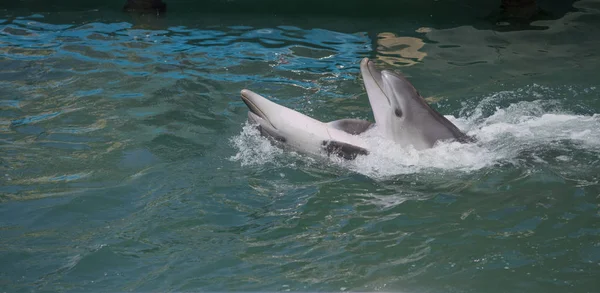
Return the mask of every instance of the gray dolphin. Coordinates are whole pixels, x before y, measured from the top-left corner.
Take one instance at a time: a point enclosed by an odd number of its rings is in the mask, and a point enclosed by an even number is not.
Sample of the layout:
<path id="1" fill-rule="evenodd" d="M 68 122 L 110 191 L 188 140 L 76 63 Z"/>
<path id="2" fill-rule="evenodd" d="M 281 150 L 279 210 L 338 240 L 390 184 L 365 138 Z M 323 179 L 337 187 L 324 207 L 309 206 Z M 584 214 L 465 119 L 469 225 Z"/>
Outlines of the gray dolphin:
<path id="1" fill-rule="evenodd" d="M 395 72 L 387 70 L 379 71 L 368 58 L 364 58 L 360 65 L 361 73 L 377 126 L 385 138 L 390 139 L 403 146 L 412 145 L 415 149 L 420 150 L 433 147 L 437 141 L 452 140 L 463 142 L 471 142 L 472 138 L 468 137 L 446 118 L 429 106 L 412 84 L 403 76 Z"/>

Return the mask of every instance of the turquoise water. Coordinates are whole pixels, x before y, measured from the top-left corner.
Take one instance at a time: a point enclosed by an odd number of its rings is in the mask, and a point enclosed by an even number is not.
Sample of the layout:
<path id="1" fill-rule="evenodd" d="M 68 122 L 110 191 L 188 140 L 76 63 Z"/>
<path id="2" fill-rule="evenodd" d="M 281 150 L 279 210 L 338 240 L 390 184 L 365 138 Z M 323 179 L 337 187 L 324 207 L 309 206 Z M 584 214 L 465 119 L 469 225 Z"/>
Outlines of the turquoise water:
<path id="1" fill-rule="evenodd" d="M 521 28 L 485 22 L 471 25 L 441 24 L 416 18 L 270 17 L 266 16 L 170 14 L 165 18 L 136 17 L 108 11 L 28 13 L 8 9 L 0 13 L 0 292 L 111 291 L 315 291 L 480 292 L 597 292 L 600 269 L 600 58 L 600 2 L 578 0 L 573 11 L 556 20 L 542 20 Z M 382 142 L 374 155 L 347 162 L 305 156 L 273 148 L 246 124 L 247 109 L 238 95 L 243 87 L 325 122 L 348 117 L 373 119 L 357 66 L 362 57 L 372 57 L 380 67 L 403 71 L 434 107 L 479 141 L 473 144 L 446 143 L 427 151 L 404 150 Z"/>

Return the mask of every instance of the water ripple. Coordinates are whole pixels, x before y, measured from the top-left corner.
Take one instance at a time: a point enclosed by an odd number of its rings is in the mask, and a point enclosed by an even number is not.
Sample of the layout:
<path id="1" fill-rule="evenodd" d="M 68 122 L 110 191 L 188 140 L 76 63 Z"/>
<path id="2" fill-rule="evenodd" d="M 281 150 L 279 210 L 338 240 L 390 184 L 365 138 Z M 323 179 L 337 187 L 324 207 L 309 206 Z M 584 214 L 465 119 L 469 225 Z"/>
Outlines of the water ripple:
<path id="1" fill-rule="evenodd" d="M 293 291 L 487 291 L 593 291 L 598 270 L 598 175 L 599 149 L 598 85 L 594 53 L 599 47 L 593 30 L 578 12 L 565 16 L 576 28 L 557 20 L 544 31 L 499 32 L 468 27 L 416 29 L 427 24 L 389 22 L 374 19 L 345 21 L 337 30 L 326 18 L 320 26 L 292 19 L 275 22 L 213 21 L 172 17 L 147 21 L 97 10 L 77 13 L 52 13 L 26 16 L 0 15 L 0 256 L 0 284 L 8 291 Z M 239 89 L 249 87 L 282 104 L 323 120 L 371 116 L 359 75 L 358 61 L 367 55 L 383 66 L 399 65 L 434 106 L 480 140 L 480 145 L 449 144 L 428 152 L 400 152 L 381 144 L 381 158 L 351 164 L 325 161 L 276 149 L 245 124 L 247 108 L 239 98 Z"/>

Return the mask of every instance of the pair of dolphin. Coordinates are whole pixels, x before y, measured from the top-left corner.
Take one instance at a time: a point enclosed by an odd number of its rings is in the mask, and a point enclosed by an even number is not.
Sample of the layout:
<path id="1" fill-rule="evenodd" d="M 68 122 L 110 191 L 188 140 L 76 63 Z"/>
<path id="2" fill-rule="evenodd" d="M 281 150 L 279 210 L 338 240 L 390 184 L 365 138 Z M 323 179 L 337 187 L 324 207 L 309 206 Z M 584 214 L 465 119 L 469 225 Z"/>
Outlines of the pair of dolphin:
<path id="1" fill-rule="evenodd" d="M 429 106 L 410 82 L 404 77 L 392 71 L 377 69 L 371 60 L 365 58 L 361 61 L 360 69 L 376 123 L 357 119 L 343 119 L 325 123 L 273 102 L 247 89 L 241 90 L 241 98 L 249 109 L 248 118 L 251 123 L 256 125 L 262 135 L 276 142 L 300 152 L 317 155 L 325 154 L 338 156 L 347 159 L 354 159 L 359 155 L 368 155 L 370 151 L 366 139 L 360 135 L 375 127 L 378 128 L 383 137 L 391 140 L 403 147 L 412 145 L 415 149 L 420 150 L 433 147 L 438 141 L 454 140 L 468 143 L 469 138 L 447 119 Z"/>

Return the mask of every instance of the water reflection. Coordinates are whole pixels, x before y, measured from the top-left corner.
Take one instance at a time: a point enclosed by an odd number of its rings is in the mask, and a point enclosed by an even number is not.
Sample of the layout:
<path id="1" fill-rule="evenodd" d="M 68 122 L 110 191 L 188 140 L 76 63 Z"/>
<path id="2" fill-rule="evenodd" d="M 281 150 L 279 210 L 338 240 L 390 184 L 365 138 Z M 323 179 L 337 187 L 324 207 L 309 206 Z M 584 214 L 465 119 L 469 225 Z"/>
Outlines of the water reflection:
<path id="1" fill-rule="evenodd" d="M 419 51 L 425 44 L 422 39 L 413 37 L 399 36 L 393 33 L 387 32 L 382 32 L 377 35 L 377 55 L 378 59 L 395 66 L 411 66 L 423 60 L 427 55 L 427 53 Z"/>

